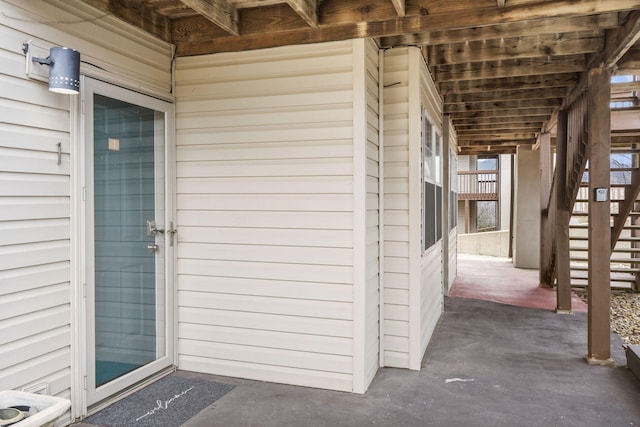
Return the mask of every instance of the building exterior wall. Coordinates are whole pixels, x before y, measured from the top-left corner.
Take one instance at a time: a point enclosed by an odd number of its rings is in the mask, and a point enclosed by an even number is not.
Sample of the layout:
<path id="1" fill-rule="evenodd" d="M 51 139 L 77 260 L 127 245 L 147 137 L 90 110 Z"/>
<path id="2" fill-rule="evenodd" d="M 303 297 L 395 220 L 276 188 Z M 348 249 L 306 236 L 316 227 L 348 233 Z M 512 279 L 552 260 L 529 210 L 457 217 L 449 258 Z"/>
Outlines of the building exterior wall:
<path id="1" fill-rule="evenodd" d="M 511 193 L 513 183 L 511 182 L 512 174 L 512 155 L 500 155 L 499 159 L 500 179 L 499 177 L 500 187 L 500 191 L 498 203 L 499 205 L 499 225 L 498 230 L 510 230 L 511 202 L 512 204 Z"/>
<path id="2" fill-rule="evenodd" d="M 387 366 L 420 369 L 420 362 L 429 338 L 442 311 L 442 253 L 441 240 L 422 254 L 422 172 L 421 149 L 422 110 L 426 110 L 431 120 L 442 136 L 442 104 L 418 48 L 401 48 L 385 52 L 384 69 L 384 274 L 384 347 L 383 364 Z"/>
<path id="3" fill-rule="evenodd" d="M 409 104 L 408 49 L 393 49 L 385 52 L 384 65 L 384 220 L 384 326 L 384 347 L 383 362 L 385 366 L 409 368 L 409 185 Z"/>
<path id="4" fill-rule="evenodd" d="M 250 52 L 178 58 L 176 73 L 177 111 L 177 195 L 179 239 L 177 252 L 179 364 L 183 369 L 323 388 L 364 392 L 375 370 L 370 359 L 365 360 L 365 350 L 377 346 L 377 312 L 377 307 L 376 224 L 376 190 L 370 185 L 376 176 L 377 141 L 373 101 L 377 91 L 377 62 L 370 42 L 359 40 L 308 46 L 287 47 Z"/>
<path id="5" fill-rule="evenodd" d="M 358 40 L 248 52 L 181 58 L 176 63 L 174 93 L 171 46 L 75 0 L 4 2 L 0 26 L 0 48 L 3 53 L 0 136 L 0 232 L 0 308 L 0 387 L 17 389 L 45 382 L 51 394 L 72 398 L 76 417 L 80 386 L 72 394 L 73 381 L 79 381 L 80 350 L 70 351 L 83 320 L 78 303 L 82 298 L 79 260 L 78 191 L 83 168 L 79 153 L 80 106 L 73 98 L 48 92 L 46 84 L 25 78 L 22 43 L 28 40 L 77 48 L 83 57 L 82 73 L 168 100 L 176 99 L 177 159 L 177 330 L 178 364 L 181 369 L 364 393 L 380 365 L 417 368 L 442 308 L 442 243 L 421 254 L 420 150 L 419 119 L 424 106 L 441 131 L 441 102 L 418 48 L 388 53 L 390 67 L 384 79 L 402 78 L 402 84 L 384 91 L 389 98 L 383 171 L 380 164 L 379 51 L 372 40 Z M 381 183 L 387 190 L 383 202 L 389 207 L 381 221 Z M 380 236 L 384 234 L 387 257 L 381 258 Z M 57 143 L 62 142 L 62 163 L 57 165 Z M 385 330 L 383 353 L 381 357 L 380 330 Z M 384 276 L 385 292 L 380 296 L 381 272 Z"/>
<path id="6" fill-rule="evenodd" d="M 444 270 L 443 256 L 444 238 L 448 239 L 448 228 L 443 226 L 444 221 L 441 221 L 442 231 L 442 238 L 433 246 L 420 255 L 420 274 L 419 278 L 420 288 L 420 306 L 416 308 L 420 314 L 420 338 L 418 352 L 411 357 L 411 369 L 420 369 L 422 358 L 440 316 L 444 310 L 444 299 L 443 268 Z M 410 49 L 411 63 L 418 67 L 419 77 L 419 88 L 421 108 L 426 110 L 427 114 L 441 137 L 443 138 L 442 101 L 422 55 L 420 49 Z M 442 205 L 448 202 L 448 189 L 442 190 Z M 443 147 L 440 156 L 449 155 L 448 148 L 443 141 Z M 441 184 L 443 179 L 445 171 L 441 171 Z M 443 163 L 441 160 L 440 166 L 441 170 Z M 423 181 L 420 177 L 421 188 Z M 418 157 L 416 152 L 412 156 Z M 420 206 L 424 209 L 424 202 Z M 422 139 L 420 135 L 420 146 Z M 420 172 L 424 168 L 420 167 Z"/>
<path id="7" fill-rule="evenodd" d="M 540 159 L 539 152 L 528 147 L 520 146 L 517 151 L 515 170 L 514 223 L 513 264 L 519 268 L 539 268 L 540 224 L 540 188 L 539 165 Z"/>
<path id="8" fill-rule="evenodd" d="M 73 198 L 72 165 L 76 163 L 78 137 L 74 123 L 78 122 L 74 97 L 48 92 L 47 83 L 26 78 L 22 43 L 32 40 L 46 49 L 54 45 L 68 46 L 79 50 L 82 56 L 81 72 L 170 97 L 171 79 L 171 49 L 169 45 L 101 13 L 80 2 L 69 0 L 51 2 L 15 0 L 2 2 L 0 21 L 0 80 L 2 84 L 0 101 L 0 389 L 21 389 L 44 383 L 49 394 L 71 398 L 72 378 L 72 343 L 73 319 L 77 312 L 74 297 L 79 286 L 76 279 L 77 261 L 73 255 L 73 204 L 79 202 Z M 61 165 L 57 164 L 57 143 L 61 143 Z"/>
<path id="9" fill-rule="evenodd" d="M 512 185 L 511 181 L 512 159 L 512 155 L 500 155 L 498 160 L 499 174 L 499 187 L 500 191 L 498 195 L 496 217 L 496 230 L 510 230 L 511 201 L 511 191 Z M 476 169 L 477 156 L 471 156 L 465 155 L 458 158 L 458 171 L 467 171 Z M 469 200 L 469 214 L 471 219 L 469 233 L 473 233 L 477 232 L 476 216 L 477 216 L 477 201 Z M 458 224 L 464 232 L 465 210 L 465 201 L 458 201 L 459 208 L 458 213 Z"/>
<path id="10" fill-rule="evenodd" d="M 445 295 L 449 296 L 449 291 L 457 275 L 457 251 L 458 253 L 457 240 L 458 230 L 464 229 L 464 222 L 460 225 L 459 216 L 456 219 L 456 226 L 451 228 L 448 217 L 444 223 L 449 224 L 448 233 L 449 244 L 448 245 L 448 253 L 442 262 L 448 262 L 448 269 L 446 277 L 447 281 L 444 291 Z M 450 150 L 449 167 L 449 171 L 444 170 L 444 173 L 449 173 L 450 177 L 449 185 L 451 190 L 458 193 L 457 176 L 457 166 L 459 159 L 457 155 L 457 137 L 451 120 L 447 120 L 448 124 L 450 128 L 449 133 L 449 144 L 448 149 Z M 449 206 L 449 216 L 453 216 L 451 211 L 455 206 Z M 455 201 L 456 205 L 459 203 Z"/>
<path id="11" fill-rule="evenodd" d="M 379 57 L 378 48 L 372 40 L 365 41 L 354 41 L 354 47 L 359 51 L 364 51 L 365 59 L 364 64 L 365 78 L 354 80 L 354 86 L 364 80 L 366 107 L 362 109 L 366 115 L 366 137 L 354 139 L 354 144 L 358 146 L 361 139 L 366 140 L 366 153 L 365 168 L 366 180 L 365 185 L 366 199 L 365 203 L 366 209 L 365 219 L 366 229 L 366 234 L 363 240 L 365 244 L 365 305 L 365 345 L 364 349 L 365 363 L 365 389 L 372 381 L 379 367 L 380 335 L 380 201 L 380 171 L 379 102 Z M 361 128 L 360 124 L 354 123 L 354 127 Z"/>
<path id="12" fill-rule="evenodd" d="M 458 200 L 458 226 L 461 233 L 475 233 L 477 230 L 476 222 L 477 210 L 476 202 L 472 200 L 467 201 L 463 200 Z M 477 162 L 477 156 L 465 155 L 458 156 L 458 171 L 467 171 L 476 170 Z M 466 221 L 467 215 L 469 218 L 469 228 L 466 230 Z"/>

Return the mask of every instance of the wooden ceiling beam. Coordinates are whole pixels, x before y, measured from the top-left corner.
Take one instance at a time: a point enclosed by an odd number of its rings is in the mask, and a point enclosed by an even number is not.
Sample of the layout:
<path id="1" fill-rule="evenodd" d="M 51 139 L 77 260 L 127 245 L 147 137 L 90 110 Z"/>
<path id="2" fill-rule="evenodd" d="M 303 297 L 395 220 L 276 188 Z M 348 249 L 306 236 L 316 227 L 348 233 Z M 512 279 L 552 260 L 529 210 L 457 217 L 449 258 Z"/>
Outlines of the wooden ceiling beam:
<path id="1" fill-rule="evenodd" d="M 405 9 L 405 15 L 399 15 L 395 0 L 351 0 L 347 1 L 343 0 L 323 0 L 319 7 L 319 22 L 322 27 L 348 25 L 365 22 L 369 23 L 395 20 L 406 16 L 406 6 Z"/>
<path id="2" fill-rule="evenodd" d="M 505 155 L 516 154 L 517 150 L 517 146 L 501 146 L 499 147 L 488 146 L 484 147 L 458 147 L 458 155 L 481 155 L 485 154 L 490 155 L 499 155 L 503 154 Z"/>
<path id="3" fill-rule="evenodd" d="M 637 43 L 640 38 L 640 11 L 636 10 L 630 14 L 627 20 L 622 27 L 608 31 L 607 34 L 607 43 L 603 53 L 604 60 L 603 67 L 608 68 L 616 66 L 621 58 Z"/>
<path id="4" fill-rule="evenodd" d="M 567 95 L 567 87 L 554 87 L 542 90 L 533 89 L 498 91 L 463 93 L 449 93 L 444 96 L 444 104 L 456 104 L 479 103 L 494 101 L 529 100 L 553 98 L 561 98 Z"/>
<path id="5" fill-rule="evenodd" d="M 594 30 L 603 30 L 617 27 L 619 24 L 617 12 L 595 15 L 564 17 L 533 20 L 467 28 L 441 31 L 427 31 L 414 34 L 386 37 L 381 38 L 380 43 L 383 48 L 406 45 L 441 45 L 451 43 L 463 43 L 473 41 L 519 37 L 536 36 L 540 34 L 553 34 L 583 31 L 587 28 Z"/>
<path id="6" fill-rule="evenodd" d="M 502 125 L 518 123 L 545 122 L 548 118 L 547 113 L 542 115 L 516 116 L 510 116 L 506 117 L 502 116 L 498 117 L 494 116 L 477 117 L 471 118 L 469 117 L 451 118 L 455 126 L 462 125 Z"/>
<path id="7" fill-rule="evenodd" d="M 515 141 L 495 141 L 488 140 L 484 141 L 470 141 L 466 142 L 458 143 L 458 147 L 484 147 L 488 146 L 495 147 L 501 147 L 514 146 L 523 144 L 530 144 L 530 141 L 523 140 Z"/>
<path id="8" fill-rule="evenodd" d="M 446 113 L 468 112 L 475 111 L 488 111 L 511 110 L 516 110 L 532 108 L 547 107 L 556 107 L 562 104 L 562 98 L 549 98 L 547 99 L 525 99 L 505 101 L 495 101 L 459 104 L 445 104 L 444 111 Z"/>
<path id="9" fill-rule="evenodd" d="M 439 67 L 435 70 L 435 76 L 438 83 L 453 81 L 468 80 L 476 80 L 492 78 L 503 78 L 521 76 L 538 76 L 548 74 L 553 74 L 575 72 L 580 72 L 585 69 L 586 63 L 584 55 L 574 55 L 570 56 L 555 58 L 540 58 L 508 60 L 465 64 L 447 65 Z"/>
<path id="10" fill-rule="evenodd" d="M 390 2 L 376 2 L 369 0 L 345 2 L 341 0 L 326 0 L 318 9 L 319 28 L 306 28 L 281 30 L 272 26 L 268 28 L 254 28 L 250 34 L 244 34 L 239 37 L 214 37 L 206 27 L 193 27 L 186 38 L 176 39 L 177 54 L 181 56 L 203 54 L 228 51 L 240 51 L 286 45 L 313 43 L 359 38 L 375 38 L 424 32 L 458 29 L 512 23 L 517 21 L 599 14 L 640 8 L 640 0 L 618 0 L 614 1 L 592 0 L 560 0 L 521 4 L 499 8 L 485 8 L 473 7 L 471 0 L 465 9 L 424 15 L 407 15 L 403 17 L 395 16 L 396 12 Z M 187 22 L 183 26 L 192 27 Z"/>
<path id="11" fill-rule="evenodd" d="M 369 0 L 324 0 L 320 7 L 320 26 L 331 25 L 351 24 L 355 22 L 367 21 L 373 23 L 371 17 L 378 17 L 377 21 L 385 20 L 390 24 L 393 20 L 398 34 L 412 34 L 408 28 L 415 27 L 417 32 L 468 28 L 542 19 L 593 15 L 638 9 L 640 4 L 637 0 L 564 0 L 512 1 L 503 8 L 496 8 L 478 0 L 424 0 L 407 2 L 406 19 L 393 19 L 396 12 L 389 1 Z"/>
<path id="12" fill-rule="evenodd" d="M 623 75 L 640 74 L 640 49 L 636 48 L 632 48 L 621 58 L 617 65 L 616 74 L 619 75 Z"/>
<path id="13" fill-rule="evenodd" d="M 472 131 L 466 132 L 461 132 L 456 129 L 457 137 L 459 141 L 478 140 L 493 140 L 492 135 L 502 135 L 503 137 L 495 140 L 508 140 L 510 136 L 515 138 L 513 139 L 519 139 L 515 136 L 524 134 L 531 135 L 538 135 L 541 131 L 540 127 L 536 129 L 517 129 L 513 130 L 507 129 L 496 129 L 492 132 L 490 131 L 482 131 L 479 133 L 473 133 Z M 468 136 L 471 138 L 464 138 L 464 136 Z"/>
<path id="14" fill-rule="evenodd" d="M 506 59 L 529 58 L 544 58 L 597 52 L 604 48 L 604 31 L 591 31 L 589 32 L 569 33 L 550 35 L 532 36 L 461 43 L 453 43 L 445 45 L 437 45 L 428 47 L 428 62 L 431 67 L 453 64 L 462 64 L 472 62 L 481 62 L 498 61 Z"/>
<path id="15" fill-rule="evenodd" d="M 477 125 L 473 126 L 469 125 L 460 125 L 456 126 L 456 132 L 458 136 L 469 135 L 490 135 L 498 133 L 509 133 L 513 134 L 520 133 L 539 133 L 542 129 L 539 127 L 527 127 L 514 125 L 512 128 L 505 125 Z"/>
<path id="16" fill-rule="evenodd" d="M 523 118 L 527 116 L 548 116 L 553 112 L 553 108 L 547 107 L 542 107 L 538 108 L 531 108 L 515 109 L 511 110 L 507 109 L 506 110 L 484 111 L 460 112 L 451 113 L 452 120 L 462 119 L 485 118 L 493 117 L 497 118 L 502 117 L 516 117 Z"/>
<path id="17" fill-rule="evenodd" d="M 608 30 L 605 35 L 605 47 L 603 51 L 599 53 L 592 54 L 587 63 L 587 69 L 595 68 L 600 66 L 607 67 L 614 67 L 631 46 L 629 43 L 633 40 L 637 41 L 640 36 L 640 10 L 635 10 L 627 15 L 627 19 L 622 26 L 614 29 Z M 588 82 L 587 73 L 586 71 L 581 74 L 578 83 L 566 98 L 563 104 L 560 108 L 566 109 L 573 104 L 578 97 L 587 89 Z M 555 122 L 551 121 L 548 126 L 555 126 Z"/>
<path id="18" fill-rule="evenodd" d="M 232 35 L 239 36 L 238 13 L 236 7 L 227 0 L 179 0 L 183 3 L 211 22 Z"/>
<path id="19" fill-rule="evenodd" d="M 487 141 L 496 141 L 494 142 L 504 141 L 534 140 L 537 136 L 536 133 L 495 133 L 491 134 L 467 135 L 458 135 L 457 138 L 458 143 L 460 144 L 464 142 Z"/>
<path id="20" fill-rule="evenodd" d="M 309 26 L 313 28 L 318 28 L 317 0 L 286 0 L 286 2 Z"/>
<path id="21" fill-rule="evenodd" d="M 484 141 L 470 141 L 462 142 L 458 141 L 458 146 L 461 147 L 488 146 L 495 147 L 503 146 L 518 145 L 525 145 L 523 144 L 532 145 L 535 143 L 536 139 L 534 138 L 529 140 L 499 141 L 486 140 Z"/>
<path id="22" fill-rule="evenodd" d="M 539 132 L 543 123 L 541 120 L 537 122 L 520 122 L 516 123 L 494 124 L 457 125 L 456 130 L 457 134 L 469 133 L 473 132 L 479 134 L 485 132 Z"/>
<path id="23" fill-rule="evenodd" d="M 391 1 L 396 12 L 399 17 L 404 17 L 406 14 L 406 9 L 405 0 L 391 0 Z"/>
<path id="24" fill-rule="evenodd" d="M 516 90 L 535 90 L 559 87 L 563 88 L 572 87 L 576 85 L 578 81 L 578 77 L 577 73 L 560 73 L 555 75 L 543 75 L 521 76 L 497 79 L 492 79 L 460 81 L 454 81 L 442 82 L 438 84 L 440 91 L 445 97 L 450 93 L 466 93 L 489 92 Z"/>

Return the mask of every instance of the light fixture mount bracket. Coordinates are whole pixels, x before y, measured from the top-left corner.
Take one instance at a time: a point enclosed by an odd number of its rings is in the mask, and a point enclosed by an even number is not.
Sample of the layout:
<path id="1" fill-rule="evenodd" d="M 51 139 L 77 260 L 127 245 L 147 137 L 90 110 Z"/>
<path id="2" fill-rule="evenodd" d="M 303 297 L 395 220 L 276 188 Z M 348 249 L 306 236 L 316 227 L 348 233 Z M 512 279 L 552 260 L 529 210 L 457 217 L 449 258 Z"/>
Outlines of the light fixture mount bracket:
<path id="1" fill-rule="evenodd" d="M 48 82 L 49 76 L 49 68 L 47 64 L 43 64 L 33 60 L 36 58 L 48 58 L 50 49 L 54 45 L 45 45 L 31 40 L 23 44 L 23 50 L 26 56 L 26 73 L 28 78 L 45 82 Z"/>

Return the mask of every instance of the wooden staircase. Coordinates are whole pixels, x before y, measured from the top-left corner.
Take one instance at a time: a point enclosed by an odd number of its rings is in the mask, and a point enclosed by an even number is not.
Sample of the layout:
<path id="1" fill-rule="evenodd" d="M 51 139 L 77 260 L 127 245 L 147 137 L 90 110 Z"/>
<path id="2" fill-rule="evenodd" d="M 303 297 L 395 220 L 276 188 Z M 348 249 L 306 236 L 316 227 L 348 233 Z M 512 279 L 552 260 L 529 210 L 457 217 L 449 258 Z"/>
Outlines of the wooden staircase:
<path id="1" fill-rule="evenodd" d="M 640 201 L 638 201 L 638 193 L 640 189 L 640 168 L 634 167 L 611 167 L 611 187 L 609 193 L 610 198 L 612 234 L 610 268 L 612 289 L 630 289 L 636 291 L 640 291 Z M 582 179 L 573 206 L 572 216 L 570 222 L 570 250 L 571 284 L 575 287 L 586 287 L 588 283 L 587 279 L 588 263 L 588 200 L 589 192 L 587 179 Z M 611 155 L 620 154 L 638 154 L 637 150 L 614 151 Z M 588 170 L 584 177 L 588 176 Z"/>

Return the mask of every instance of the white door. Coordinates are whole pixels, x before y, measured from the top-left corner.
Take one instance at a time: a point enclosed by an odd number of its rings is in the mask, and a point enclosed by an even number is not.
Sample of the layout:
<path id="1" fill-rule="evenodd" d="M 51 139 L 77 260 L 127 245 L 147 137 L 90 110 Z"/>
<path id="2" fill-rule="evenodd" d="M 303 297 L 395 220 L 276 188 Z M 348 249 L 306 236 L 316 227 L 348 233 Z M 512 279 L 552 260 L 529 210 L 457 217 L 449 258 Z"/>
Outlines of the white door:
<path id="1" fill-rule="evenodd" d="M 86 311 L 86 402 L 89 406 L 122 392 L 136 383 L 168 367 L 173 365 L 173 231 L 169 159 L 173 111 L 173 104 L 86 77 L 83 83 L 83 105 L 85 165 L 84 204 Z"/>

